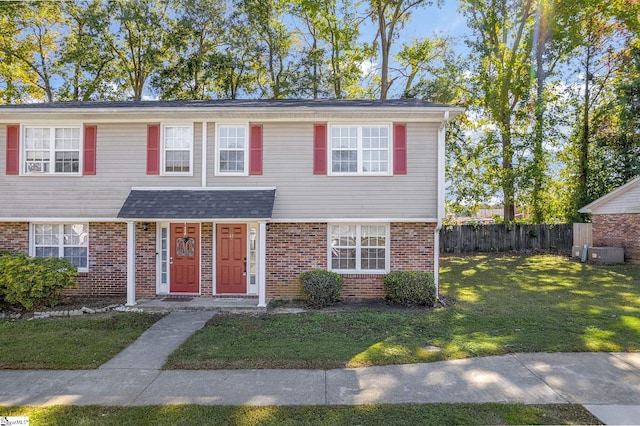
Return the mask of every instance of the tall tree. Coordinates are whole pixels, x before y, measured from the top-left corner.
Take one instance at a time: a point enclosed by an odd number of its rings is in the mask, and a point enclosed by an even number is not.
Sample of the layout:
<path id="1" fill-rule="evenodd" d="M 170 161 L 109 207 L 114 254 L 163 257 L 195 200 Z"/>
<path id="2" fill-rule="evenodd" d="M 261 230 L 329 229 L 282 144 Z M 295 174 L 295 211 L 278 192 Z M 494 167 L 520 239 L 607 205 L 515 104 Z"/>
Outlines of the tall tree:
<path id="1" fill-rule="evenodd" d="M 123 94 L 118 85 L 113 83 L 117 82 L 116 58 L 114 53 L 101 45 L 99 34 L 103 34 L 107 29 L 103 27 L 109 24 L 102 16 L 102 3 L 98 0 L 65 0 L 61 5 L 62 11 L 67 19 L 67 33 L 61 45 L 61 52 L 59 63 L 62 83 L 57 90 L 59 99 L 64 100 L 85 101 L 99 99 L 122 99 Z"/>
<path id="2" fill-rule="evenodd" d="M 531 85 L 530 73 L 531 35 L 534 22 L 534 13 L 533 0 L 461 0 L 461 7 L 476 38 L 470 42 L 476 65 L 474 69 L 478 96 L 478 107 L 486 111 L 496 131 L 496 137 L 501 143 L 501 165 L 498 177 L 502 189 L 505 221 L 514 221 L 515 215 L 516 174 L 514 170 L 514 130 L 517 116 L 527 98 Z"/>
<path id="3" fill-rule="evenodd" d="M 167 9 L 166 3 L 161 0 L 107 0 L 107 6 L 102 17 L 106 23 L 102 27 L 107 29 L 101 34 L 101 41 L 117 59 L 117 66 L 124 76 L 133 101 L 141 101 L 149 78 L 160 69 L 165 53 L 166 29 L 171 17 L 166 13 Z"/>
<path id="4" fill-rule="evenodd" d="M 297 91 L 294 87 L 296 74 L 290 54 L 294 40 L 293 35 L 289 31 L 282 18 L 284 11 L 284 0 L 238 0 L 236 18 L 240 21 L 235 25 L 244 25 L 250 30 L 254 52 L 252 64 L 257 75 L 257 84 L 260 90 L 260 97 L 278 99 L 290 97 Z"/>
<path id="5" fill-rule="evenodd" d="M 39 91 L 30 91 L 35 98 L 43 98 L 49 102 L 54 101 L 55 87 L 54 80 L 58 71 L 57 67 L 59 50 L 62 38 L 62 30 L 65 25 L 59 3 L 47 1 L 37 1 L 26 3 L 15 1 L 1 3 L 3 30 L 0 34 L 0 48 L 3 55 L 12 65 L 20 67 L 32 74 L 34 78 L 27 79 L 27 83 L 34 83 Z"/>
<path id="6" fill-rule="evenodd" d="M 174 0 L 170 3 L 175 17 L 166 37 L 167 59 L 165 64 L 152 79 L 152 86 L 158 90 L 163 98 L 176 99 L 207 99 L 216 96 L 217 71 L 227 60 L 226 55 L 220 52 L 220 48 L 223 44 L 223 32 L 228 26 L 225 18 L 226 2 L 222 0 Z"/>
<path id="7" fill-rule="evenodd" d="M 410 18 L 413 11 L 419 7 L 431 4 L 431 2 L 424 0 L 370 0 L 369 5 L 368 15 L 376 27 L 374 44 L 378 44 L 381 63 L 380 68 L 380 88 L 379 99 L 386 99 L 394 80 L 390 76 L 390 57 L 393 44 L 399 38 L 399 32 Z"/>

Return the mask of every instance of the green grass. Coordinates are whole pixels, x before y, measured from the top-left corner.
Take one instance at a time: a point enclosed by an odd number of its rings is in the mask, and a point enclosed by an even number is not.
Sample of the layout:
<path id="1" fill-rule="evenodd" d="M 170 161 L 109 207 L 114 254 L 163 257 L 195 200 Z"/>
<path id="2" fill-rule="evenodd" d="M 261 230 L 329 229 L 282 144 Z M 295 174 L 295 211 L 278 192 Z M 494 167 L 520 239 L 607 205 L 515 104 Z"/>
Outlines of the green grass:
<path id="1" fill-rule="evenodd" d="M 132 342 L 162 316 L 157 315 L 136 313 L 113 313 L 106 316 L 102 315 L 26 321 L 0 321 L 0 369 L 89 369 L 96 368 L 108 360 Z"/>
<path id="2" fill-rule="evenodd" d="M 216 316 L 171 356 L 165 368 L 204 369 L 227 368 L 331 368 L 423 362 L 521 352 L 640 351 L 640 267 L 630 265 L 600 266 L 575 262 L 563 257 L 546 255 L 528 257 L 476 255 L 444 258 L 441 265 L 441 292 L 456 298 L 456 303 L 449 307 L 433 310 L 399 312 L 393 311 L 371 311 L 327 313 L 319 312 L 255 316 L 225 315 Z M 429 345 L 441 348 L 440 352 L 428 351 Z"/>
<path id="3" fill-rule="evenodd" d="M 462 424 L 466 425 L 569 424 L 603 424 L 581 406 L 568 404 L 531 406 L 518 404 L 400 404 L 396 405 L 339 406 L 335 407 L 318 406 L 298 407 L 248 407 L 176 405 L 139 407 L 59 406 L 38 408 L 32 407 L 0 408 L 0 416 L 28 416 L 32 426 L 49 425 L 160 425 L 303 425 L 457 425 Z"/>

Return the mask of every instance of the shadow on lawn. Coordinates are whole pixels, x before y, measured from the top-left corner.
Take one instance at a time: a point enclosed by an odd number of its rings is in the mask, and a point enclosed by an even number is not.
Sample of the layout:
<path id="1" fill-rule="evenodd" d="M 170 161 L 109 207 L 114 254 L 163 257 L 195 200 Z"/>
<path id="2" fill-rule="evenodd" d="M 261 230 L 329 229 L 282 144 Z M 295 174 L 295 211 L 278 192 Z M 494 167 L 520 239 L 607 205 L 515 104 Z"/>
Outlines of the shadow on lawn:
<path id="1" fill-rule="evenodd" d="M 640 349 L 640 322 L 637 318 L 640 313 L 640 267 L 629 265 L 604 266 L 578 263 L 562 257 L 549 255 L 525 257 L 476 255 L 467 257 L 445 258 L 441 271 L 442 291 L 456 297 L 458 302 L 449 319 L 451 327 L 448 344 L 453 351 L 460 350 L 459 355 L 468 356 L 515 352 L 562 351 L 636 351 Z"/>

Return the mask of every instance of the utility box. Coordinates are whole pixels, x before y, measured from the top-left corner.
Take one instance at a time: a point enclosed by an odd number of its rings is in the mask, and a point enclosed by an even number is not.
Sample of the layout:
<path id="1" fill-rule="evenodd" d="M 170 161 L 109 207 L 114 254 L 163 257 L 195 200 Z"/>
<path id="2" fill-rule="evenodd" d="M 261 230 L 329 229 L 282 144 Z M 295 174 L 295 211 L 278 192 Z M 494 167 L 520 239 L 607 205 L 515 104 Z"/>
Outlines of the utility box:
<path id="1" fill-rule="evenodd" d="M 571 255 L 572 257 L 581 258 L 583 257 L 583 253 L 585 249 L 584 246 L 578 246 L 574 245 L 573 247 L 572 245 Z"/>
<path id="2" fill-rule="evenodd" d="M 624 249 L 621 247 L 590 247 L 588 250 L 588 259 L 600 263 L 624 263 Z"/>

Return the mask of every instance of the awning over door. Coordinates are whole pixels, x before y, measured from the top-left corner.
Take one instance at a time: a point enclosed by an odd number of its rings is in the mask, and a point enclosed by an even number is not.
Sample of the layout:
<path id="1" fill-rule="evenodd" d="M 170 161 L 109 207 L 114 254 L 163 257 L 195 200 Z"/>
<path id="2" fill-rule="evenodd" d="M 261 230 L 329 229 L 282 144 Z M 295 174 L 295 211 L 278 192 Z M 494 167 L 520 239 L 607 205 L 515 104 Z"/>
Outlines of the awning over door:
<path id="1" fill-rule="evenodd" d="M 134 189 L 129 194 L 118 214 L 118 218 L 129 219 L 170 219 L 271 219 L 276 189 L 228 190 L 140 190 Z"/>

